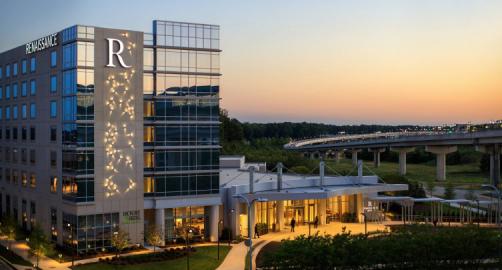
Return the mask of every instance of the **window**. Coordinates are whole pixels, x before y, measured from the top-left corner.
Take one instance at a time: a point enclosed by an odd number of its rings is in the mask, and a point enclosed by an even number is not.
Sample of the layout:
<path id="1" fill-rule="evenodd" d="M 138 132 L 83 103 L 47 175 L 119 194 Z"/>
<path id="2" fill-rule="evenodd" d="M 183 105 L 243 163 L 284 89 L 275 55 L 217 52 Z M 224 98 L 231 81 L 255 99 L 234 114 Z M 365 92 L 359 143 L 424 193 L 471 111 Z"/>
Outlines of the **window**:
<path id="1" fill-rule="evenodd" d="M 5 130 L 5 139 L 9 140 L 10 138 L 10 129 L 8 126 Z"/>
<path id="2" fill-rule="evenodd" d="M 23 148 L 22 150 L 21 148 L 21 162 L 24 164 L 28 163 L 27 162 L 28 157 L 26 156 L 28 156 L 27 149 Z"/>
<path id="3" fill-rule="evenodd" d="M 6 99 L 10 99 L 10 87 L 11 86 L 7 85 L 5 87 L 6 94 L 5 92 L 5 97 Z"/>
<path id="4" fill-rule="evenodd" d="M 34 57 L 32 57 L 30 61 L 30 72 L 32 72 L 32 73 L 36 71 L 36 58 Z"/>
<path id="5" fill-rule="evenodd" d="M 23 119 L 27 119 L 27 106 L 26 104 L 22 104 L 21 107 L 22 120 Z"/>
<path id="6" fill-rule="evenodd" d="M 28 60 L 24 59 L 22 61 L 22 74 L 26 74 L 27 72 L 27 61 Z"/>
<path id="7" fill-rule="evenodd" d="M 16 83 L 15 82 L 12 86 L 13 98 L 17 98 L 18 96 L 18 84 Z"/>
<path id="8" fill-rule="evenodd" d="M 22 85 L 21 90 L 21 95 L 22 97 L 26 97 L 27 95 L 27 82 L 25 81 L 20 85 Z"/>
<path id="9" fill-rule="evenodd" d="M 36 104 L 35 103 L 31 103 L 30 106 L 30 117 L 31 119 L 35 119 L 37 114 L 36 108 Z"/>
<path id="10" fill-rule="evenodd" d="M 154 167 L 154 152 L 152 151 L 148 151 L 144 152 L 144 169 L 146 170 L 155 168 Z"/>
<path id="11" fill-rule="evenodd" d="M 144 113 L 144 118 L 148 120 L 149 118 L 153 118 L 154 116 L 155 111 L 154 110 L 154 101 L 144 101 L 144 110 L 143 115 Z"/>
<path id="12" fill-rule="evenodd" d="M 3 118 L 3 109 L 4 108 L 0 107 L 0 120 L 4 119 Z"/>
<path id="13" fill-rule="evenodd" d="M 21 127 L 21 140 L 25 141 L 28 136 L 27 137 L 28 131 L 26 128 L 27 127 Z"/>
<path id="14" fill-rule="evenodd" d="M 54 168 L 57 166 L 57 152 L 55 151 L 50 151 L 50 166 Z"/>
<path id="15" fill-rule="evenodd" d="M 144 48 L 143 56 L 144 64 L 144 70 L 151 71 L 153 71 L 154 65 L 154 56 L 153 49 L 151 48 Z"/>
<path id="16" fill-rule="evenodd" d="M 6 65 L 5 68 L 5 74 L 6 78 L 9 78 L 10 76 L 10 65 Z"/>
<path id="17" fill-rule="evenodd" d="M 146 94 L 153 94 L 154 92 L 154 85 L 153 74 L 144 73 L 143 78 L 143 93 Z"/>
<path id="18" fill-rule="evenodd" d="M 94 66 L 94 43 L 88 42 L 77 42 L 77 66 L 87 66 L 91 67 Z"/>
<path id="19" fill-rule="evenodd" d="M 18 74 L 18 63 L 14 63 L 13 66 L 13 76 L 17 76 Z"/>
<path id="20" fill-rule="evenodd" d="M 18 157 L 19 153 L 17 148 L 13 148 L 12 151 L 12 161 L 13 163 L 17 163 L 18 161 Z"/>
<path id="21" fill-rule="evenodd" d="M 0 79 L 4 78 L 3 77 L 3 69 L 0 65 Z"/>
<path id="22" fill-rule="evenodd" d="M 154 127 L 152 126 L 145 126 L 144 129 L 144 141 L 145 145 L 151 145 L 154 141 Z"/>
<path id="23" fill-rule="evenodd" d="M 30 162 L 31 164 L 35 164 L 36 162 L 36 151 L 33 149 L 31 149 L 30 152 Z"/>
<path id="24" fill-rule="evenodd" d="M 56 75 L 52 75 L 50 78 L 50 92 L 53 93 L 57 91 L 57 77 Z"/>
<path id="25" fill-rule="evenodd" d="M 30 186 L 31 188 L 35 188 L 36 186 L 36 175 L 33 173 L 31 173 L 30 176 Z"/>
<path id="26" fill-rule="evenodd" d="M 57 65 L 57 51 L 52 51 L 50 55 L 50 66 L 52 67 L 56 67 Z"/>
<path id="27" fill-rule="evenodd" d="M 17 127 L 13 127 L 12 131 L 13 135 L 13 140 L 17 140 L 18 138 L 18 129 Z"/>
<path id="28" fill-rule="evenodd" d="M 55 101 L 51 101 L 50 104 L 50 117 L 52 118 L 56 118 L 57 116 L 57 102 Z"/>
<path id="29" fill-rule="evenodd" d="M 50 129 L 50 140 L 51 142 L 55 142 L 57 139 L 57 127 L 53 126 L 51 126 Z"/>
<path id="30" fill-rule="evenodd" d="M 144 176 L 144 193 L 153 193 L 154 191 L 154 178 L 150 176 L 146 176 L 145 178 Z"/>
<path id="31" fill-rule="evenodd" d="M 6 120 L 10 120 L 10 106 L 6 106 L 5 111 L 5 118 Z"/>
<path id="32" fill-rule="evenodd" d="M 26 172 L 22 172 L 21 175 L 21 183 L 23 187 L 26 187 L 28 183 L 28 177 Z"/>
<path id="33" fill-rule="evenodd" d="M 17 120 L 18 118 L 18 105 L 14 105 L 12 109 L 12 114 L 13 120 Z"/>
<path id="34" fill-rule="evenodd" d="M 30 127 L 30 140 L 34 141 L 36 138 L 36 131 L 35 127 Z"/>
<path id="35" fill-rule="evenodd" d="M 50 179 L 50 190 L 52 193 L 56 193 L 57 191 L 58 180 L 57 176 L 51 176 Z"/>
<path id="36" fill-rule="evenodd" d="M 27 140 L 27 128 L 23 126 L 21 130 L 21 139 L 23 140 Z"/>
<path id="37" fill-rule="evenodd" d="M 0 85 L 0 100 L 2 100 L 3 96 L 3 89 Z"/>
<path id="38" fill-rule="evenodd" d="M 36 91 L 37 89 L 36 84 L 36 80 L 31 80 L 30 83 L 30 95 L 36 95 Z"/>

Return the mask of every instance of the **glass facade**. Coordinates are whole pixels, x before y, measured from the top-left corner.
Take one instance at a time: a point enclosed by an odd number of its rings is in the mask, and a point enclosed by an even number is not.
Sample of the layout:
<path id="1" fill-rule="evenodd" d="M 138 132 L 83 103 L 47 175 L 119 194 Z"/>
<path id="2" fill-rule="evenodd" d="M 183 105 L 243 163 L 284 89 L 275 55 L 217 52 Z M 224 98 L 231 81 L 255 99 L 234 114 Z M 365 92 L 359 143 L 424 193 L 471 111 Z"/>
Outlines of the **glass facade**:
<path id="1" fill-rule="evenodd" d="M 149 46 L 146 41 L 144 52 L 144 126 L 145 175 L 144 179 L 145 197 L 155 197 L 212 194 L 219 194 L 219 78 L 220 74 L 219 57 L 219 26 L 161 21 L 154 21 L 153 46 Z"/>
<path id="2" fill-rule="evenodd" d="M 112 247 L 111 240 L 114 232 L 118 231 L 119 227 L 119 213 L 110 213 L 78 216 L 66 213 L 63 213 L 63 242 L 65 247 L 76 248 L 77 252 L 82 252 L 90 250 L 96 250 L 100 251 L 103 249 L 108 249 Z"/>
<path id="3" fill-rule="evenodd" d="M 74 26 L 64 30 L 62 34 L 63 42 L 68 42 L 63 46 L 62 57 L 62 65 L 63 69 L 62 78 L 62 142 L 66 149 L 62 152 L 62 162 L 63 170 L 62 185 L 63 199 L 74 202 L 87 202 L 94 201 L 94 85 L 94 42 L 94 28 L 83 26 Z"/>
<path id="4" fill-rule="evenodd" d="M 207 221 L 205 217 L 206 216 L 204 207 L 180 207 L 182 208 L 165 209 L 165 240 L 169 243 L 181 243 L 185 242 L 187 231 L 191 229 L 192 233 L 188 236 L 190 237 L 190 242 L 197 242 L 204 241 L 207 236 L 206 223 Z"/>

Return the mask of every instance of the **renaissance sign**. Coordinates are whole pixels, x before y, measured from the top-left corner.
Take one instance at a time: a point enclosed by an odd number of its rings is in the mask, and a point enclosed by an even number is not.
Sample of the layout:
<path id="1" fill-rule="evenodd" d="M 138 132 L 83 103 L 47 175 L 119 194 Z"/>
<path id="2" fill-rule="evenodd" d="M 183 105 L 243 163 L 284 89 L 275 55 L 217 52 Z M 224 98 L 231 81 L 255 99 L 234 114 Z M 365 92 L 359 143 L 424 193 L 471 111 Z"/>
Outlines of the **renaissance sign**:
<path id="1" fill-rule="evenodd" d="M 41 38 L 26 44 L 26 54 L 31 54 L 49 48 L 53 47 L 58 45 L 57 33 L 44 37 Z"/>
<path id="2" fill-rule="evenodd" d="M 126 64 L 123 59 L 121 55 L 123 53 L 124 49 L 124 45 L 122 41 L 118 39 L 111 38 L 107 38 L 108 46 L 108 62 L 106 66 L 109 67 L 117 67 L 114 63 L 114 57 L 115 55 L 120 65 L 124 68 L 130 68 L 131 66 Z M 118 44 L 118 48 L 117 51 L 114 50 L 114 44 Z"/>

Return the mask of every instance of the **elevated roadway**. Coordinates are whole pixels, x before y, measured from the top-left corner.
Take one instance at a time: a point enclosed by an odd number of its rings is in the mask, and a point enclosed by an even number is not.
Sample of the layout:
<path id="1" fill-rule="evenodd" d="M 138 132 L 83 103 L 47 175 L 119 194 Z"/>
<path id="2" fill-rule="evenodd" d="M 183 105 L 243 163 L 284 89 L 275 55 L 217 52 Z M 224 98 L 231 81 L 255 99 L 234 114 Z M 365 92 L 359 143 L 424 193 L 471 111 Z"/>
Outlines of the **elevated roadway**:
<path id="1" fill-rule="evenodd" d="M 436 176 L 437 180 L 445 180 L 446 155 L 453 152 L 457 151 L 457 146 L 464 145 L 470 145 L 475 146 L 477 150 L 486 153 L 490 155 L 490 177 L 494 185 L 500 183 L 500 158 L 502 142 L 502 130 L 486 130 L 488 131 L 451 133 L 422 131 L 416 132 L 397 132 L 365 134 L 345 135 L 340 135 L 303 140 L 293 141 L 283 146 L 288 150 L 302 152 L 308 155 L 312 158 L 316 156 L 324 157 L 329 156 L 334 156 L 335 160 L 338 160 L 344 151 L 351 151 L 354 164 L 357 164 L 357 153 L 367 148 L 374 156 L 374 163 L 377 168 L 380 164 L 380 154 L 388 149 L 399 153 L 399 172 L 402 176 L 406 174 L 406 153 L 413 151 L 417 146 L 425 147 L 426 151 L 436 154 L 437 165 Z"/>

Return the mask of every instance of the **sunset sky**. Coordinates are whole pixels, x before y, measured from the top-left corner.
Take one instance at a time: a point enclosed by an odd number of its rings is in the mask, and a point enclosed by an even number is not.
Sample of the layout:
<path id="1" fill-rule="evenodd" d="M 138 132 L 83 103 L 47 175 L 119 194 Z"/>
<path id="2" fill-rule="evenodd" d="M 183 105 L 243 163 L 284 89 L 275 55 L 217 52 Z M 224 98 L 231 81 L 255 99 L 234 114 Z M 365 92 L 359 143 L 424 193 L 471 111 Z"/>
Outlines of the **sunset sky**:
<path id="1" fill-rule="evenodd" d="M 152 19 L 162 19 L 217 24 L 221 25 L 222 107 L 228 110 L 232 117 L 251 122 L 306 121 L 340 124 L 434 124 L 489 121 L 502 118 L 502 1 L 425 0 L 308 1 L 277 0 L 245 1 L 166 1 L 106 1 L 79 0 L 38 1 L 0 0 L 0 51 L 4 51 L 39 37 L 75 24 L 131 29 L 150 32 Z"/>

